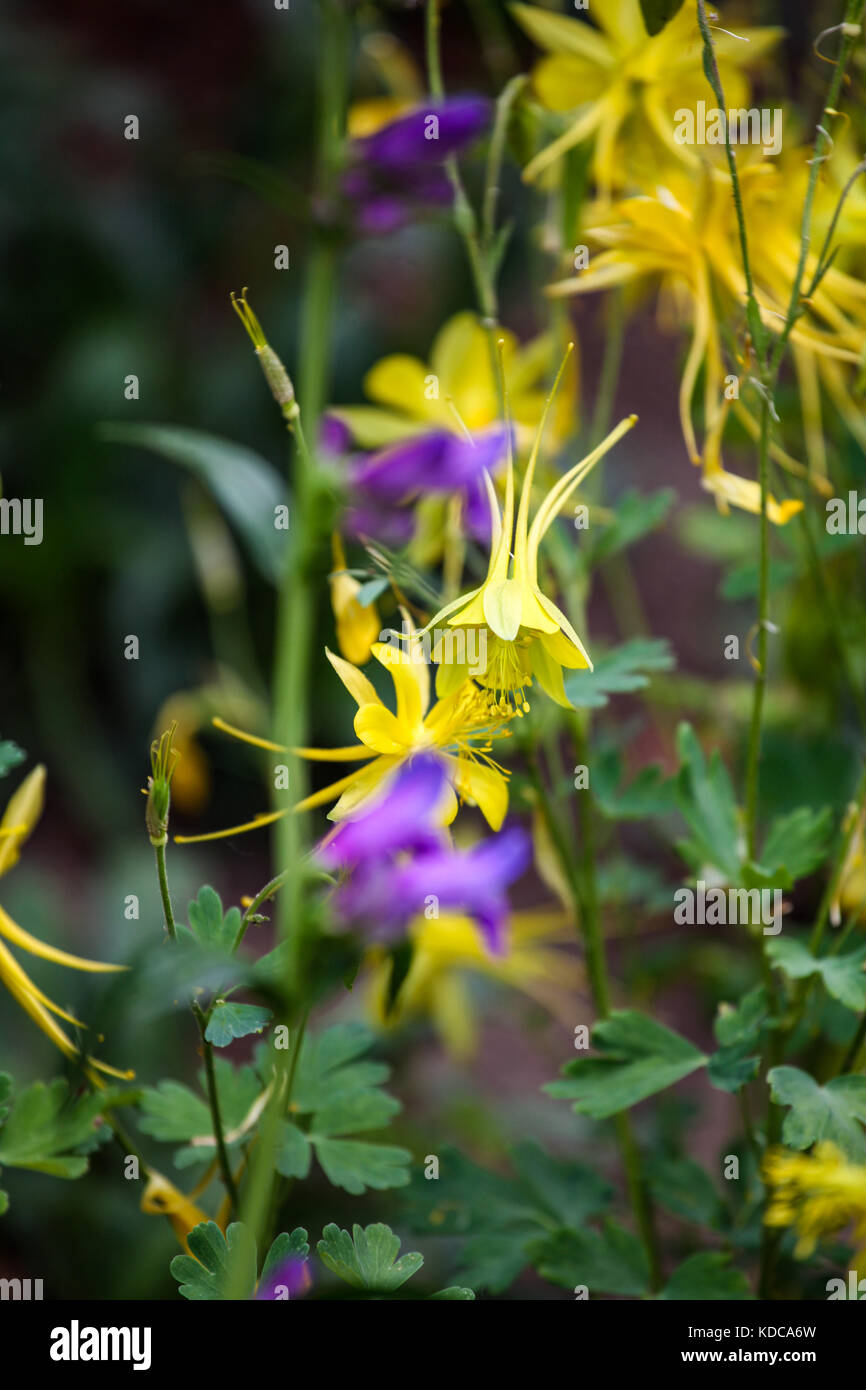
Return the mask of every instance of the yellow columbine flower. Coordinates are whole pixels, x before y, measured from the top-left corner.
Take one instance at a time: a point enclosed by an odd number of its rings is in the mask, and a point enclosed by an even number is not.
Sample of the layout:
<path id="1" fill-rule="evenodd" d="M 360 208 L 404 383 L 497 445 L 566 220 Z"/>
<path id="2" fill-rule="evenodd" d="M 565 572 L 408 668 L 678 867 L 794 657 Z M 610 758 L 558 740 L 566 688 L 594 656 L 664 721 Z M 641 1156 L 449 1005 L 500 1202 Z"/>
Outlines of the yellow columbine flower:
<path id="1" fill-rule="evenodd" d="M 542 105 L 553 111 L 573 113 L 573 119 L 566 131 L 538 154 L 525 169 L 524 178 L 532 180 L 573 147 L 591 138 L 595 141 L 593 171 L 603 196 L 628 182 L 632 172 L 671 154 L 688 165 L 699 163 L 697 151 L 673 138 L 678 109 L 695 109 L 699 100 L 706 100 L 709 89 L 703 67 L 703 46 L 693 5 L 684 5 L 659 34 L 650 38 L 642 21 L 638 0 L 605 0 L 591 9 L 599 28 L 580 19 L 554 14 L 539 6 L 515 3 L 509 7 L 518 22 L 548 54 L 533 70 L 533 88 Z M 716 28 L 713 37 L 721 77 L 729 109 L 746 106 L 749 87 L 740 70 L 760 59 L 782 34 L 781 28 L 738 28 L 736 38 Z"/>
<path id="2" fill-rule="evenodd" d="M 508 954 L 493 957 L 474 921 L 457 914 L 446 914 L 437 919 L 416 918 L 408 928 L 413 953 L 408 971 L 389 1006 L 389 997 L 393 960 L 380 946 L 367 954 L 371 973 L 368 985 L 369 1005 L 375 1022 L 382 1028 L 394 1028 L 417 1017 L 429 1017 L 454 1057 L 467 1058 L 475 1049 L 477 1033 L 468 977 L 481 975 L 524 992 L 569 1026 L 574 1010 L 574 991 L 579 985 L 582 973 L 578 960 L 559 948 L 574 938 L 566 915 L 557 912 L 513 912 L 510 921 Z"/>
<path id="3" fill-rule="evenodd" d="M 866 1166 L 849 1162 L 834 1144 L 824 1141 L 816 1145 L 810 1154 L 773 1150 L 765 1157 L 764 1174 L 771 1196 L 765 1219 L 767 1225 L 775 1227 L 793 1227 L 798 1237 L 795 1253 L 798 1258 L 807 1258 L 813 1251 L 819 1239 L 852 1226 L 854 1238 L 858 1243 L 866 1242 Z M 858 1270 L 866 1264 L 866 1249 L 861 1249 L 854 1259 Z"/>
<path id="4" fill-rule="evenodd" d="M 740 396 L 749 363 L 726 366 L 722 350 L 722 314 L 734 322 L 742 318 L 746 294 L 729 177 L 706 168 L 696 177 L 669 168 L 664 185 L 608 207 L 598 206 L 585 234 L 602 248 L 585 271 L 549 287 L 553 296 L 603 292 L 616 285 L 638 285 L 657 279 L 660 289 L 659 305 L 663 323 L 691 328 L 691 341 L 681 378 L 679 402 L 681 429 L 691 461 L 716 473 L 721 467 L 721 434 L 730 408 L 753 439 L 758 437 L 759 423 Z M 812 486 L 826 494 L 830 489 L 824 473 L 824 444 L 816 442 L 818 372 L 833 393 L 841 363 L 856 363 L 857 327 L 834 304 L 833 296 L 841 296 L 849 315 L 857 306 L 847 276 L 832 280 L 832 268 L 808 311 L 791 332 L 791 348 L 799 383 Z M 765 235 L 753 239 L 763 247 L 767 241 L 786 244 L 793 231 L 782 226 L 778 200 L 783 182 L 767 161 L 743 165 L 739 173 L 747 222 L 760 215 Z M 787 307 L 777 253 L 758 252 L 754 260 L 756 297 L 766 326 L 777 329 Z M 699 447 L 692 415 L 693 399 L 702 370 L 705 441 Z M 773 442 L 770 455 L 787 471 L 803 476 L 805 468 Z M 705 485 L 719 495 L 729 485 L 711 477 Z M 800 507 L 782 502 L 778 515 L 786 519 Z M 767 202 L 778 208 L 775 220 L 768 222 Z M 727 500 L 742 506 L 735 484 Z M 787 253 L 782 264 L 793 274 L 794 260 Z"/>
<path id="5" fill-rule="evenodd" d="M 211 1219 L 195 1203 L 195 1198 L 206 1188 L 212 1177 L 212 1169 L 207 1170 L 204 1178 L 188 1196 L 175 1187 L 171 1182 L 155 1169 L 150 1168 L 146 1171 L 148 1179 L 141 1201 L 141 1210 L 146 1213 L 164 1215 L 168 1218 L 178 1240 L 186 1253 L 191 1254 L 187 1241 L 189 1233 L 198 1225 Z M 225 1221 L 221 1220 L 217 1222 L 224 1231 Z"/>
<path id="6" fill-rule="evenodd" d="M 444 429 L 463 436 L 465 429 L 475 433 L 498 423 L 501 417 L 499 388 L 492 360 L 488 335 L 475 313 L 461 312 L 450 319 L 439 331 L 433 343 L 428 364 L 409 354 L 393 354 L 379 361 L 364 377 L 364 392 L 375 406 L 335 407 L 329 412 L 346 423 L 361 448 L 376 449 L 432 429 Z M 504 377 L 510 398 L 518 450 L 530 447 L 544 406 L 544 382 L 550 370 L 555 349 L 552 336 L 543 335 L 522 346 L 510 331 L 496 330 L 501 339 Z M 572 396 L 567 382 L 560 409 L 553 417 L 553 433 L 557 442 L 565 439 L 575 423 Z"/>
<path id="7" fill-rule="evenodd" d="M 302 800 L 292 810 L 303 811 L 335 801 L 328 819 L 339 821 L 358 813 L 368 801 L 373 800 L 400 765 L 420 751 L 438 751 L 445 764 L 449 782 L 447 801 L 442 810 L 442 824 L 451 824 L 458 810 L 458 800 L 477 805 L 493 830 L 500 829 L 508 807 L 507 772 L 490 755 L 493 741 L 508 736 L 503 715 L 492 715 L 485 696 L 471 680 L 464 680 L 459 687 L 430 706 L 430 671 L 413 633 L 408 650 L 382 643 L 373 644 L 372 655 L 389 671 L 396 692 L 396 713 L 387 708 L 363 672 L 326 648 L 327 659 L 358 706 L 353 723 L 359 744 L 331 749 L 293 749 L 246 733 L 217 718 L 213 722 L 219 729 L 255 746 L 320 762 L 366 762 L 365 766 Z M 197 836 L 176 836 L 177 843 L 199 842 L 259 828 L 290 812 L 279 811 L 257 816 L 253 821 L 221 831 Z"/>
<path id="8" fill-rule="evenodd" d="M 529 520 L 532 486 L 547 409 L 558 386 L 559 376 L 543 413 L 524 477 L 516 520 L 513 460 L 509 454 L 503 514 L 500 510 L 492 484 L 486 477 L 492 519 L 493 535 L 487 577 L 482 585 L 443 607 L 427 625 L 427 632 L 446 619 L 449 626 L 477 630 L 476 650 L 487 650 L 486 670 L 476 678 L 488 690 L 491 711 L 503 716 L 514 713 L 520 716 L 530 708 L 525 693 L 534 678 L 550 697 L 566 708 L 571 707 L 564 690 L 562 669 L 592 669 L 592 664 L 575 630 L 555 603 L 539 589 L 538 577 L 538 550 L 541 541 L 568 498 L 595 465 L 637 421 L 635 414 L 622 421 L 594 450 L 559 479 L 538 507 L 531 525 Z M 444 696 L 468 676 L 467 664 L 440 664 L 436 691 Z"/>
<path id="9" fill-rule="evenodd" d="M 360 666 L 369 661 L 373 645 L 380 633 L 380 622 L 375 602 L 365 606 L 359 603 L 357 596 L 361 586 L 357 579 L 346 572 L 346 560 L 340 535 L 335 532 L 332 537 L 332 548 L 334 569 L 329 577 L 331 603 L 336 623 L 337 642 L 341 655 L 355 665 Z"/>
<path id="10" fill-rule="evenodd" d="M 92 1080 L 100 1084 L 93 1072 L 98 1071 L 124 1079 L 133 1079 L 134 1072 L 117 1070 L 107 1064 L 82 1054 L 65 1031 L 55 1021 L 54 1015 L 79 1028 L 87 1026 L 51 1001 L 33 982 L 4 943 L 0 939 L 0 979 L 14 999 L 68 1059 L 83 1063 Z M 40 765 L 33 769 L 11 798 L 0 822 L 0 877 L 18 862 L 21 846 L 32 832 L 41 815 L 44 798 L 45 768 Z M 127 968 L 84 959 L 48 945 L 25 931 L 0 906 L 0 936 L 34 956 L 79 970 L 100 973 L 121 970 Z"/>

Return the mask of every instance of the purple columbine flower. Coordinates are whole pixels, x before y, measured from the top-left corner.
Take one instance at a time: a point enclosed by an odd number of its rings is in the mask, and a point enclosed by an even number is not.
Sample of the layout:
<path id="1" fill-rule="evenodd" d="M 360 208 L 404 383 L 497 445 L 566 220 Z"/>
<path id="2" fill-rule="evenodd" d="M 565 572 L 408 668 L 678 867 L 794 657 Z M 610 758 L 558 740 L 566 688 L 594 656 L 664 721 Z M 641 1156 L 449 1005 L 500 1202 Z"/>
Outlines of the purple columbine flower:
<path id="1" fill-rule="evenodd" d="M 403 168 L 440 163 L 475 140 L 490 121 L 490 102 L 478 96 L 468 95 L 429 101 L 396 118 L 371 135 L 357 142 L 363 160 L 369 165 Z"/>
<path id="2" fill-rule="evenodd" d="M 509 433 L 504 425 L 495 425 L 468 438 L 442 429 L 427 430 L 372 454 L 359 456 L 352 465 L 351 477 L 355 506 L 350 516 L 350 525 L 356 534 L 371 534 L 387 540 L 376 527 L 377 521 L 394 529 L 395 508 L 408 504 L 419 495 L 462 495 L 463 519 L 469 532 L 480 541 L 490 540 L 490 512 L 484 485 L 484 473 L 493 471 L 506 455 Z"/>
<path id="3" fill-rule="evenodd" d="M 311 1282 L 306 1260 L 300 1256 L 295 1255 L 278 1262 L 261 1282 L 254 1296 L 255 1300 L 271 1300 L 292 1299 L 303 1295 L 309 1287 Z"/>
<path id="4" fill-rule="evenodd" d="M 469 96 L 432 100 L 400 116 L 371 135 L 353 142 L 354 161 L 342 176 L 342 192 L 355 205 L 357 225 L 364 233 L 385 235 L 405 225 L 420 206 L 449 206 L 454 193 L 443 166 L 446 159 L 476 140 L 490 120 L 490 102 L 478 96 Z"/>
<path id="5" fill-rule="evenodd" d="M 438 900 L 438 907 L 462 913 L 475 920 L 492 954 L 505 954 L 509 907 L 506 888 L 524 873 L 531 859 L 531 847 L 528 835 L 516 826 L 492 836 L 465 853 L 443 848 L 423 853 L 396 868 L 391 879 L 389 904 L 382 904 L 383 913 L 389 910 L 399 921 L 405 905 L 411 905 L 410 916 L 421 911 L 431 896 Z"/>
<path id="6" fill-rule="evenodd" d="M 444 841 L 443 833 L 435 824 L 437 807 L 441 804 L 446 782 L 445 770 L 440 760 L 433 754 L 421 754 L 412 760 L 387 789 L 385 794 L 363 815 L 355 819 L 343 821 L 319 849 L 318 858 L 328 868 L 351 868 L 368 861 L 404 850 L 422 851 L 438 848 Z"/>
<path id="7" fill-rule="evenodd" d="M 326 867 L 351 871 L 333 897 L 338 912 L 347 924 L 359 924 L 376 939 L 392 940 L 399 937 L 412 917 L 424 911 L 432 896 L 440 907 L 473 917 L 493 954 L 505 952 L 508 915 L 507 887 L 524 872 L 531 859 L 530 838 L 516 827 L 500 833 L 465 852 L 452 849 L 436 818 L 446 778 L 441 763 L 434 755 L 418 755 L 402 769 L 383 798 L 365 814 L 343 823 L 317 853 Z"/>

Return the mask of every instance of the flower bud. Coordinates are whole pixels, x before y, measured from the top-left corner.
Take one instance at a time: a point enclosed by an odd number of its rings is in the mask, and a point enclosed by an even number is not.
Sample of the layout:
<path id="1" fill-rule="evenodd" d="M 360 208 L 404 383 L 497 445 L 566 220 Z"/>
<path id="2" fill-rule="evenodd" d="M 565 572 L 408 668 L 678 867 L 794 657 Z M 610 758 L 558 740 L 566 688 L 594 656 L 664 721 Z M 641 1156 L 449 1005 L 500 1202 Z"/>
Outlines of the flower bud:
<path id="1" fill-rule="evenodd" d="M 151 844 L 155 847 L 163 846 L 167 843 L 169 813 L 171 797 L 171 782 L 180 754 L 172 747 L 172 740 L 177 726 L 175 721 L 151 746 L 151 775 L 148 779 L 145 821 Z"/>
<path id="2" fill-rule="evenodd" d="M 289 424 L 297 418 L 300 412 L 295 396 L 293 384 L 282 362 L 268 343 L 258 320 L 247 300 L 247 289 L 243 288 L 240 298 L 231 293 L 232 306 L 243 324 L 253 344 L 266 380 L 273 396 L 279 406 L 284 417 Z"/>

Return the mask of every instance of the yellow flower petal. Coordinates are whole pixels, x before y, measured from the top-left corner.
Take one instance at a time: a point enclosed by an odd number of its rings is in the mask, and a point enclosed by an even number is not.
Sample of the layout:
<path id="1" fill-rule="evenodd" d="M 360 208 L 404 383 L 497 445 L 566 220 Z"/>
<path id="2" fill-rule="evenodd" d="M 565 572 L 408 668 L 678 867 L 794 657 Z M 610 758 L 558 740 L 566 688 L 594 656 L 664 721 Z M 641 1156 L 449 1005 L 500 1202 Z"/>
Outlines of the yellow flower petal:
<path id="1" fill-rule="evenodd" d="M 482 595 L 482 610 L 486 625 L 499 637 L 504 641 L 513 641 L 520 629 L 522 609 L 522 587 L 516 579 L 505 579 L 485 585 Z"/>
<path id="2" fill-rule="evenodd" d="M 188 1254 L 192 1254 L 187 1243 L 188 1234 L 198 1225 L 209 1220 L 208 1216 L 166 1178 L 154 1169 L 148 1169 L 148 1181 L 141 1199 L 141 1211 L 151 1214 L 159 1214 L 167 1216 L 180 1243 Z"/>
<path id="3" fill-rule="evenodd" d="M 463 800 L 477 805 L 493 831 L 501 829 L 508 807 L 508 785 L 504 776 L 494 768 L 473 758 L 448 755 L 448 761 L 452 769 L 452 781 L 458 795 Z"/>
<path id="4" fill-rule="evenodd" d="M 378 694 L 369 679 L 347 661 L 333 653 L 326 647 L 324 653 L 345 687 L 355 700 L 359 707 L 366 704 L 381 704 Z"/>
<path id="5" fill-rule="evenodd" d="M 46 771 L 44 765 L 38 765 L 28 775 L 9 800 L 0 823 L 0 832 L 14 832 L 0 834 L 0 875 L 8 871 L 18 860 L 21 846 L 32 832 L 41 815 L 43 807 Z"/>
<path id="6" fill-rule="evenodd" d="M 572 704 L 565 692 L 561 666 L 555 662 L 546 649 L 541 640 L 536 640 L 532 645 L 530 658 L 532 673 L 544 692 L 560 706 L 566 708 L 572 708 Z"/>
<path id="7" fill-rule="evenodd" d="M 366 705 L 357 711 L 354 721 L 355 732 L 368 749 L 377 754 L 404 756 L 411 750 L 412 740 L 407 734 L 405 728 L 395 716 L 383 706 Z"/>
<path id="8" fill-rule="evenodd" d="M 97 973 L 125 970 L 129 967 L 93 961 L 73 955 L 48 945 L 24 930 L 13 921 L 4 910 L 0 907 L 0 933 L 14 944 L 40 958 L 80 970 Z"/>
<path id="9" fill-rule="evenodd" d="M 369 398 L 383 405 L 392 407 L 403 416 L 407 415 L 424 419 L 438 419 L 444 412 L 440 409 L 438 400 L 428 400 L 425 384 L 428 373 L 424 364 L 417 358 L 404 354 L 394 354 L 379 361 L 367 373 L 364 379 L 364 391 Z"/>

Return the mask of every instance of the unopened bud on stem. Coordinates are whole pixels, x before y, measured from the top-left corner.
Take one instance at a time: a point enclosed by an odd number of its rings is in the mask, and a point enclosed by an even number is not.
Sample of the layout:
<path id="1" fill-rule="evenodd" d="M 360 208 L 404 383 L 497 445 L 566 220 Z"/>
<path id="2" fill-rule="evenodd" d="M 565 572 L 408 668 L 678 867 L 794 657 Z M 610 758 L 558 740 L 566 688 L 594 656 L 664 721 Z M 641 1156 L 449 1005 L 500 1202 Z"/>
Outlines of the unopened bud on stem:
<path id="1" fill-rule="evenodd" d="M 170 785 L 180 755 L 171 745 L 177 725 L 174 721 L 169 729 L 151 744 L 151 775 L 148 779 L 145 819 L 150 842 L 156 849 L 167 843 L 169 812 L 171 798 Z"/>
<path id="2" fill-rule="evenodd" d="M 292 382 L 282 362 L 267 342 L 261 326 L 248 301 L 246 286 L 239 297 L 231 294 L 232 306 L 243 324 L 253 344 L 268 385 L 287 422 L 290 426 L 300 413 Z"/>

